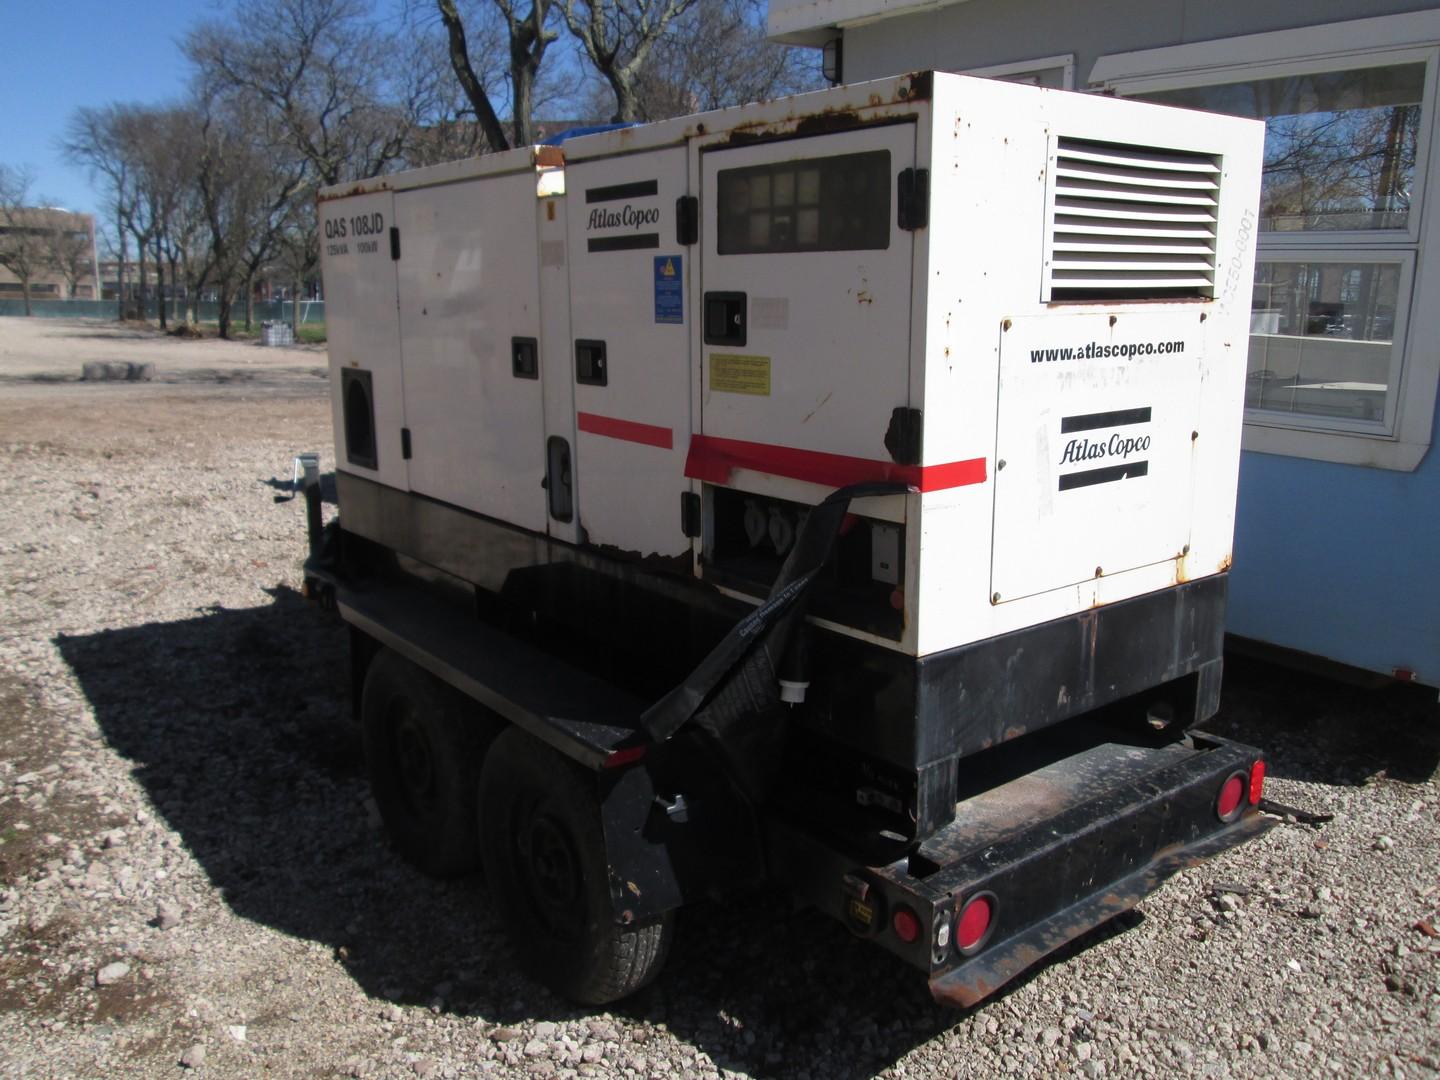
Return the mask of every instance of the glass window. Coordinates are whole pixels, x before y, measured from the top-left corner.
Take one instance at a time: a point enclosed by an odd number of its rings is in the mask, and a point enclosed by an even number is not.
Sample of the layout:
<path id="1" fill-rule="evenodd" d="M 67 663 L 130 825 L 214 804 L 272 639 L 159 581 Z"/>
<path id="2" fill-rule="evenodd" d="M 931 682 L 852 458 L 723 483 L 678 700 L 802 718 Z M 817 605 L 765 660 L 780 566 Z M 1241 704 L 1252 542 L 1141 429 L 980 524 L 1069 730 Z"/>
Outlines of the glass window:
<path id="1" fill-rule="evenodd" d="M 1261 202 L 1261 230 L 1278 232 L 1405 229 L 1409 223 L 1417 157 L 1426 65 L 1422 62 L 1237 82 L 1143 94 L 1146 100 L 1262 119 L 1266 122 L 1265 160 Z"/>
<path id="2" fill-rule="evenodd" d="M 717 253 L 738 254 L 884 249 L 890 245 L 890 153 L 885 150 L 782 162 L 719 171 L 718 176 L 718 210 Z"/>
<path id="3" fill-rule="evenodd" d="M 1384 422 L 1403 266 L 1395 262 L 1305 261 L 1267 261 L 1257 264 L 1252 309 L 1246 397 L 1247 406 L 1263 410 L 1374 422 Z"/>

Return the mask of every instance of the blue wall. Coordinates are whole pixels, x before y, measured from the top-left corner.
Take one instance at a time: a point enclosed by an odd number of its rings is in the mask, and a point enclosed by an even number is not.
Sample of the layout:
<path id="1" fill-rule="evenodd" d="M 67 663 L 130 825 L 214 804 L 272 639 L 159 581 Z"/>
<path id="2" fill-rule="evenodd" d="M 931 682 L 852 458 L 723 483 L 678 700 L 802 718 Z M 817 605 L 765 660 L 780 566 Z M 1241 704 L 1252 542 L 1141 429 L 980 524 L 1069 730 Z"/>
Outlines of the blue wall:
<path id="1" fill-rule="evenodd" d="M 1242 454 L 1228 626 L 1230 632 L 1388 674 L 1398 667 L 1414 670 L 1422 682 L 1440 686 L 1440 459 L 1433 445 L 1416 471 L 1406 473 L 1249 452 Z"/>

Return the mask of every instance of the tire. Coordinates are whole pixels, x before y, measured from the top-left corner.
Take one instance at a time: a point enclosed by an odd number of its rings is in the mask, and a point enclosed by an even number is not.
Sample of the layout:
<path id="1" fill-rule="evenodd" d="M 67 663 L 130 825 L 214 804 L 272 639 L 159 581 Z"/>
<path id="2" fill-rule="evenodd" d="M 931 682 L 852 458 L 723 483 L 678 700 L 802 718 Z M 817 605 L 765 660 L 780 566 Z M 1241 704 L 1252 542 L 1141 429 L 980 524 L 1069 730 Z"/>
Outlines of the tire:
<path id="1" fill-rule="evenodd" d="M 488 886 L 521 967 L 562 996 L 586 1005 L 604 1005 L 629 995 L 656 978 L 664 963 L 673 937 L 673 913 L 624 927 L 616 922 L 609 889 L 607 863 L 594 775 L 519 729 L 513 728 L 500 734 L 487 756 L 481 776 L 479 804 L 482 861 Z"/>
<path id="2" fill-rule="evenodd" d="M 479 860 L 475 796 L 489 718 L 460 693 L 391 650 L 382 648 L 373 657 L 364 676 L 361 715 L 363 748 L 372 791 L 389 836 L 400 855 L 426 873 L 438 877 L 453 877 L 476 870 Z"/>

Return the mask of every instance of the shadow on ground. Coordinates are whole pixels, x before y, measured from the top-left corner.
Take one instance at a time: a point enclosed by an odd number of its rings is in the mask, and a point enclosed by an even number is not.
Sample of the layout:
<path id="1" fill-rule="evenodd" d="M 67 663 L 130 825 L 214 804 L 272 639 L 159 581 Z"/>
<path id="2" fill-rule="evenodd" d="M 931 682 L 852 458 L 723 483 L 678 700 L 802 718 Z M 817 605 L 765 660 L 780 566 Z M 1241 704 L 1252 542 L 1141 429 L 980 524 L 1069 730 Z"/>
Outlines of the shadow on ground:
<path id="1" fill-rule="evenodd" d="M 1317 675 L 1281 667 L 1248 657 L 1228 655 L 1220 714 L 1203 725 L 1205 730 L 1265 749 L 1270 775 L 1288 779 L 1349 786 L 1362 784 L 1378 773 L 1405 783 L 1423 783 L 1440 768 L 1440 709 L 1434 688 L 1394 683 L 1375 688 L 1350 685 Z"/>
<path id="2" fill-rule="evenodd" d="M 236 914 L 284 933 L 324 944 L 367 994 L 504 1024 L 533 1017 L 570 1018 L 584 1014 L 517 973 L 478 877 L 440 883 L 415 873 L 389 850 L 367 811 L 368 790 L 356 734 L 350 720 L 344 630 L 306 605 L 293 590 L 279 589 L 263 608 L 206 610 L 189 619 L 56 640 L 87 695 L 103 732 Z M 760 892 L 686 910 L 670 965 L 657 983 L 614 1011 L 666 1027 L 722 1067 L 767 1076 L 868 1077 L 964 1017 L 932 1004 L 922 976 L 818 914 L 792 911 L 782 896 Z M 1404 693 L 1351 690 L 1238 660 L 1229 673 L 1224 710 L 1212 729 L 1271 749 L 1275 773 L 1348 784 L 1384 768 L 1395 779 L 1417 779 L 1435 768 L 1437 724 L 1433 706 Z M 1130 915 L 1075 943 L 1055 958 L 1056 963 L 1134 924 Z"/>
<path id="3" fill-rule="evenodd" d="M 586 1015 L 516 972 L 478 876 L 447 882 L 429 880 L 398 860 L 371 821 L 360 743 L 350 720 L 344 630 L 306 605 L 294 590 L 278 589 L 264 608 L 207 610 L 190 619 L 56 639 L 56 644 L 83 686 L 107 742 L 132 764 L 133 775 L 238 916 L 329 947 L 367 995 L 428 1006 L 504 1024 L 533 1017 L 568 1018 Z M 760 1075 L 789 1076 L 828 1060 L 825 1076 L 869 1076 L 961 1018 L 932 1004 L 921 976 L 817 914 L 791 911 L 783 896 L 760 893 L 687 909 L 670 963 L 659 981 L 613 1012 L 660 1024 L 725 1067 Z"/>

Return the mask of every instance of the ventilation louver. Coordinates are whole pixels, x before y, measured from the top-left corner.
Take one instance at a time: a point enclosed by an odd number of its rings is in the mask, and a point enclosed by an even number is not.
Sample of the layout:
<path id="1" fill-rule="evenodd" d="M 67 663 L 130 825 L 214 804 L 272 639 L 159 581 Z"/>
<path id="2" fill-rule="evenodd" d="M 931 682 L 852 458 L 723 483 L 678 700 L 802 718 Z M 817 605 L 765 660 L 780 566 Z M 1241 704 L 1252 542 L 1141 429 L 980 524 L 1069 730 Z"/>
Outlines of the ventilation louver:
<path id="1" fill-rule="evenodd" d="M 1122 301 L 1214 296 L 1220 163 L 1218 157 L 1205 154 L 1060 137 L 1056 147 L 1045 298 L 1050 301 Z"/>

